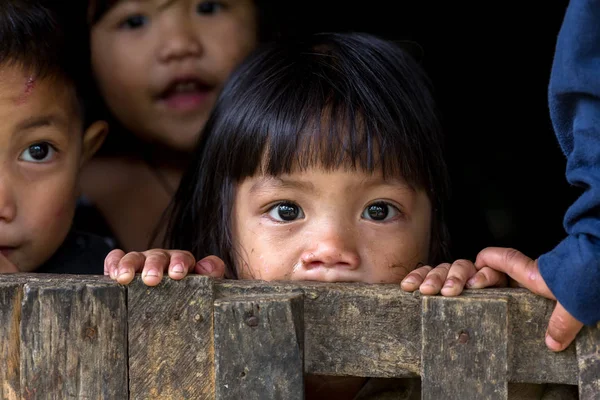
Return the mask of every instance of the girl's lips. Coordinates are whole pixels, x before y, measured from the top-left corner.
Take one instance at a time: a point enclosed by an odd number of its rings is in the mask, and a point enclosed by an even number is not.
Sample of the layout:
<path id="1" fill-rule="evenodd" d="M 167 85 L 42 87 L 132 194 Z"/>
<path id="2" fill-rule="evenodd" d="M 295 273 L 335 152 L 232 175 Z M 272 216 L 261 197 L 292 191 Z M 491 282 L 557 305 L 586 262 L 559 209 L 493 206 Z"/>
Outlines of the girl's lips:
<path id="1" fill-rule="evenodd" d="M 180 112 L 187 112 L 196 110 L 202 106 L 207 100 L 211 92 L 204 90 L 196 90 L 198 91 L 184 92 L 174 92 L 160 99 L 160 103 L 167 107 L 169 109 Z"/>

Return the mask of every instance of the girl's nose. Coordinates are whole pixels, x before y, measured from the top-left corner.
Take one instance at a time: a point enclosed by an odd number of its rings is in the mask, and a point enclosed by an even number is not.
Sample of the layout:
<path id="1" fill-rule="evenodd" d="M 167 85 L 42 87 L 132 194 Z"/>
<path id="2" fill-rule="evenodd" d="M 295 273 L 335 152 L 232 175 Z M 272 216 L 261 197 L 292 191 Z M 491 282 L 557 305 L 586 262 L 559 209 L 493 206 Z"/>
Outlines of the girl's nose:
<path id="1" fill-rule="evenodd" d="M 357 269 L 360 265 L 361 261 L 357 249 L 355 236 L 352 231 L 347 230 L 343 232 L 339 230 L 330 229 L 322 231 L 320 235 L 315 235 L 312 244 L 301 254 L 301 261 L 304 268 L 309 269 L 318 267 L 352 269 Z"/>
<path id="2" fill-rule="evenodd" d="M 203 51 L 203 47 L 192 23 L 181 21 L 181 24 L 170 24 L 160 31 L 160 45 L 158 53 L 160 61 L 165 62 L 181 60 L 188 58 L 199 57 Z"/>

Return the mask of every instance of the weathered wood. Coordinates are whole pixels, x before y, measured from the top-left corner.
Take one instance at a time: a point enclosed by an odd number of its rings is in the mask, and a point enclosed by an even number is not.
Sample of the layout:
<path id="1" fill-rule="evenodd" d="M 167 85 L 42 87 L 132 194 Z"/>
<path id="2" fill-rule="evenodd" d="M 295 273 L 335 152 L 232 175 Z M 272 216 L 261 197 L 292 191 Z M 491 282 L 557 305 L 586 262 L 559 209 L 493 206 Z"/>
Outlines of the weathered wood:
<path id="1" fill-rule="evenodd" d="M 545 334 L 550 317 L 557 302 L 533 294 L 525 289 L 508 288 L 510 289 L 487 289 L 466 291 L 464 296 L 477 298 L 495 296 L 505 297 L 509 299 L 509 382 L 538 383 L 544 383 L 549 382 L 576 385 L 578 373 L 574 342 L 569 348 L 561 352 L 553 352 L 545 346 Z"/>
<path id="2" fill-rule="evenodd" d="M 295 292 L 290 294 L 265 294 L 216 300 L 214 304 L 215 348 L 216 400 L 304 399 L 304 356 L 303 295 Z"/>
<path id="3" fill-rule="evenodd" d="M 478 299 L 462 297 L 449 298 L 428 296 L 423 298 L 422 317 L 422 400 L 451 399 L 484 399 L 495 400 L 507 399 L 508 321 L 508 299 Z"/>
<path id="4" fill-rule="evenodd" d="M 22 290 L 22 285 L 16 283 L 0 282 L 0 387 L 0 398 L 8 400 L 16 400 L 20 398 L 20 347 L 19 328 L 21 308 Z"/>
<path id="5" fill-rule="evenodd" d="M 127 386 L 127 323 L 125 289 L 115 284 L 62 282 L 55 279 L 52 283 L 34 282 L 25 284 L 21 316 L 20 342 L 21 360 L 21 397 L 25 399 L 126 399 L 128 395 Z"/>
<path id="6" fill-rule="evenodd" d="M 132 399 L 214 399 L 214 389 L 213 314 L 213 280 L 205 277 L 187 277 L 182 283 L 165 278 L 157 287 L 146 287 L 138 276 L 128 288 L 130 394 Z"/>
<path id="7" fill-rule="evenodd" d="M 415 377 L 419 375 L 421 347 L 420 306 L 420 298 L 401 291 L 397 285 L 371 285 L 359 283 L 338 284 L 310 282 L 268 283 L 257 281 L 215 281 L 218 298 L 256 293 L 272 293 L 302 290 L 304 294 L 305 356 L 305 372 L 312 374 L 383 377 Z"/>
<path id="8" fill-rule="evenodd" d="M 594 327 L 584 327 L 578 336 L 576 344 L 579 370 L 579 396 L 580 400 L 587 400 L 598 399 L 600 396 L 600 322 Z"/>

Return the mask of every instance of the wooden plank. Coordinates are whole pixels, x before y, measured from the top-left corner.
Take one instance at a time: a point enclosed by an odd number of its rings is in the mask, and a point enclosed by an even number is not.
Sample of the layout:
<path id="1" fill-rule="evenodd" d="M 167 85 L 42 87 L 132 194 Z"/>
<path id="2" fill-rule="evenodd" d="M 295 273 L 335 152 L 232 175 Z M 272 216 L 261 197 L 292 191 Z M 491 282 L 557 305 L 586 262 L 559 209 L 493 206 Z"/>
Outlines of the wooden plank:
<path id="1" fill-rule="evenodd" d="M 157 287 L 146 287 L 138 276 L 128 288 L 129 335 L 130 394 L 132 399 L 214 399 L 214 374 L 213 325 L 212 310 L 214 301 L 212 279 L 198 276 L 186 278 L 181 282 L 165 278 Z"/>
<path id="2" fill-rule="evenodd" d="M 491 400 L 507 399 L 508 321 L 508 299 L 492 299 L 458 297 L 450 298 L 425 296 L 423 300 L 422 315 L 422 400 L 451 399 L 470 399 L 483 398 Z"/>
<path id="3" fill-rule="evenodd" d="M 584 327 L 578 336 L 576 344 L 579 370 L 579 399 L 586 400 L 598 399 L 600 395 L 600 322 L 594 327 Z"/>
<path id="4" fill-rule="evenodd" d="M 125 289 L 115 284 L 62 282 L 54 279 L 53 283 L 35 282 L 25 284 L 24 289 L 20 335 L 21 339 L 21 397 L 25 399 L 65 399 L 69 398 L 92 399 L 126 399 L 128 395 L 127 386 L 127 323 Z"/>
<path id="5" fill-rule="evenodd" d="M 0 282 L 0 366 L 0 398 L 8 400 L 16 400 L 20 398 L 20 343 L 19 333 L 22 292 L 22 285 L 17 283 Z"/>
<path id="6" fill-rule="evenodd" d="M 305 356 L 305 372 L 320 375 L 335 375 L 385 377 L 417 377 L 420 371 L 421 339 L 420 316 L 420 297 L 401 291 L 397 285 L 372 285 L 357 283 L 280 282 L 240 281 L 215 281 L 217 297 L 222 298 L 247 294 L 287 292 L 301 290 L 304 294 Z"/>
<path id="7" fill-rule="evenodd" d="M 298 293 L 289 294 L 264 294 L 216 300 L 214 304 L 215 348 L 216 400 L 223 400 L 304 399 L 304 356 L 303 295 Z"/>

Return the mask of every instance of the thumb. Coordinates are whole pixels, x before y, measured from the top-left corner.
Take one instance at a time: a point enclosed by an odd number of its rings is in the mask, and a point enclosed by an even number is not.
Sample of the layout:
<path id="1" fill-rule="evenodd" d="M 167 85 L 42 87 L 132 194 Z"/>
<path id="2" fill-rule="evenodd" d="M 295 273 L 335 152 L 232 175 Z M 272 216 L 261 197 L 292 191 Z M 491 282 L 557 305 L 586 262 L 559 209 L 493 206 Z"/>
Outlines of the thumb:
<path id="1" fill-rule="evenodd" d="M 562 351 L 570 345 L 584 325 L 576 319 L 558 302 L 551 316 L 546 334 L 546 344 L 549 349 L 553 351 Z"/>
<path id="2" fill-rule="evenodd" d="M 16 266 L 9 261 L 6 257 L 1 254 L 0 255 L 0 273 L 16 273 L 20 272 Z"/>
<path id="3" fill-rule="evenodd" d="M 479 270 L 484 267 L 488 267 L 505 273 L 522 286 L 537 294 L 550 299 L 556 299 L 549 289 L 539 271 L 537 260 L 533 260 L 517 250 L 509 248 L 489 247 L 482 250 L 477 256 L 475 263 L 476 268 Z"/>
<path id="4" fill-rule="evenodd" d="M 198 261 L 194 267 L 194 271 L 198 274 L 211 277 L 216 279 L 220 279 L 224 278 L 225 274 L 225 265 L 222 259 L 216 256 L 211 255 L 204 258 Z"/>

